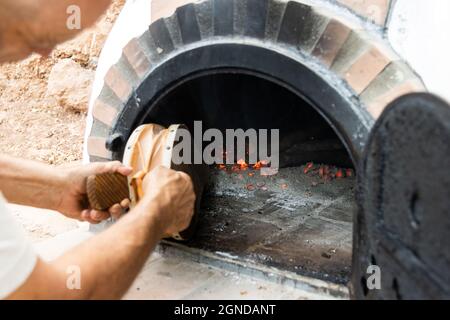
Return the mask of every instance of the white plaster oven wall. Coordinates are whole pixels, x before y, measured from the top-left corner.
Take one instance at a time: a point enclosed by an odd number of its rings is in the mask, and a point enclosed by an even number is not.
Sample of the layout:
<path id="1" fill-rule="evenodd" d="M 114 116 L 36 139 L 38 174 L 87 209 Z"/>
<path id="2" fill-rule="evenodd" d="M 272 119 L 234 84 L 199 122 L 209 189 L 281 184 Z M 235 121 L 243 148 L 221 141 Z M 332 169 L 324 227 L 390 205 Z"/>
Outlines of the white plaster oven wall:
<path id="1" fill-rule="evenodd" d="M 397 0 L 394 9 L 389 26 L 388 36 L 394 48 L 421 76 L 429 90 L 445 98 L 450 101 L 450 0 Z"/>

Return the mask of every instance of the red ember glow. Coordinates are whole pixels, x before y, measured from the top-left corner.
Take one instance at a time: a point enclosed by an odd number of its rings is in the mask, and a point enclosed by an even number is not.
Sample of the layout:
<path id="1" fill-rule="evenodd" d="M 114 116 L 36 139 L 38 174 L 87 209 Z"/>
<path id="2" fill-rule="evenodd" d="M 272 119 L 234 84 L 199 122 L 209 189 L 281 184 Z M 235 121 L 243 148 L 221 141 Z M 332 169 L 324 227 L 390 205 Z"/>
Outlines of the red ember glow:
<path id="1" fill-rule="evenodd" d="M 237 165 L 239 166 L 240 170 L 243 170 L 244 171 L 248 169 L 248 164 L 244 161 L 246 160 L 241 159 L 237 161 Z"/>
<path id="2" fill-rule="evenodd" d="M 305 167 L 304 172 L 306 174 L 314 168 L 314 164 L 311 162 L 309 163 L 307 163 Z"/>

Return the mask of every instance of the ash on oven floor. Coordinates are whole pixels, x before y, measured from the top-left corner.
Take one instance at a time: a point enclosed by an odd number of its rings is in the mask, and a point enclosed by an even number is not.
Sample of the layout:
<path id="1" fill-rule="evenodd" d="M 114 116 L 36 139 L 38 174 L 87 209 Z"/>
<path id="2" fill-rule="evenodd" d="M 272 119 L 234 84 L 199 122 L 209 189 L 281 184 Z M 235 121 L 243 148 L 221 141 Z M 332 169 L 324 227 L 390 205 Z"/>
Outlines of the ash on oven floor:
<path id="1" fill-rule="evenodd" d="M 324 179 L 319 173 L 319 166 L 315 165 L 315 169 L 305 174 L 305 166 L 280 169 L 278 174 L 271 176 L 261 176 L 259 171 L 251 169 L 241 170 L 211 169 L 210 181 L 202 203 L 201 216 L 197 233 L 193 240 L 187 244 L 189 247 L 202 249 L 216 254 L 280 269 L 341 284 L 348 282 L 351 269 L 352 235 L 352 219 L 355 208 L 354 193 L 355 178 L 351 171 L 344 171 L 344 177 L 329 179 Z M 349 177 L 345 177 L 345 172 L 349 172 Z"/>

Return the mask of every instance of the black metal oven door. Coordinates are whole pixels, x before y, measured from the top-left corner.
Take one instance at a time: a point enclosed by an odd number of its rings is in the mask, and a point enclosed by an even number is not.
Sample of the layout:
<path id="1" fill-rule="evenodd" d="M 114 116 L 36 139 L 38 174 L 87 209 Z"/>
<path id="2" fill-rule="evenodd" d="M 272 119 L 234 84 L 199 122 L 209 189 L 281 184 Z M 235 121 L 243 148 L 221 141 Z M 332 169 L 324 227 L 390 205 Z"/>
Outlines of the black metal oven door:
<path id="1" fill-rule="evenodd" d="M 358 208 L 355 218 L 353 248 L 353 267 L 351 289 L 352 297 L 358 299 L 450 299 L 450 106 L 444 101 L 428 93 L 417 93 L 404 96 L 391 103 L 378 120 L 369 138 L 359 169 L 357 200 Z"/>

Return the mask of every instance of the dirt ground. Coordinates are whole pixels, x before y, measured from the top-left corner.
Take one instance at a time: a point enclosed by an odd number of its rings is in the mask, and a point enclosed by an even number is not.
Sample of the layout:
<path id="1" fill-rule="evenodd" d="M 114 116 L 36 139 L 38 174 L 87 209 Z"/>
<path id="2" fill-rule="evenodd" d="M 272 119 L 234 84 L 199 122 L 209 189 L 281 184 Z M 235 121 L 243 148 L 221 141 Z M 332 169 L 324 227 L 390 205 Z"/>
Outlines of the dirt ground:
<path id="1" fill-rule="evenodd" d="M 34 55 L 24 61 L 0 66 L 0 152 L 24 158 L 44 161 L 51 164 L 60 164 L 80 160 L 82 155 L 82 147 L 86 113 L 82 111 L 72 109 L 70 105 L 61 105 L 52 97 L 46 94 L 49 75 L 53 66 L 63 59 L 71 59 L 86 69 L 95 70 L 97 60 L 105 40 L 125 0 L 116 0 L 106 14 L 95 27 L 85 31 L 76 38 L 57 47 L 48 58 Z M 84 94 L 88 97 L 90 87 L 79 90 L 85 90 Z"/>
<path id="2" fill-rule="evenodd" d="M 57 165 L 82 160 L 82 149 L 85 126 L 86 110 L 75 109 L 47 93 L 49 77 L 53 67 L 60 61 L 70 59 L 86 70 L 95 70 L 101 49 L 114 22 L 126 0 L 115 0 L 110 8 L 94 27 L 85 31 L 76 38 L 57 47 L 49 57 L 42 57 L 34 54 L 22 62 L 7 64 L 0 66 L 0 152 L 6 154 L 23 158 L 41 161 Z M 11 206 L 13 212 L 35 242 L 72 229 L 78 226 L 75 222 L 50 212 L 23 207 Z M 83 95 L 87 98 L 90 93 L 90 84 L 77 90 L 77 95 Z"/>

